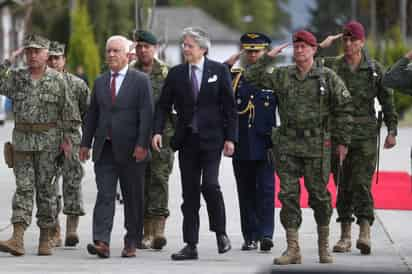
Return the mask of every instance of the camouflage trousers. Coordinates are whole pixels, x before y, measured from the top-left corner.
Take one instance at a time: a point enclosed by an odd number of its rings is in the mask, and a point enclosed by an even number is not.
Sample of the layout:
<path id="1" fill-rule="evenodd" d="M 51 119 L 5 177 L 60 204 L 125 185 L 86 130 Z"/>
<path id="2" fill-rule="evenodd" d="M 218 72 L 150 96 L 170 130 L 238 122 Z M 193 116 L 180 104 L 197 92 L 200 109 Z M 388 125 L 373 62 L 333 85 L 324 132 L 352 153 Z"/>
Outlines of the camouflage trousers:
<path id="1" fill-rule="evenodd" d="M 371 191 L 372 177 L 375 170 L 376 162 L 376 154 L 377 142 L 375 137 L 371 139 L 363 140 L 352 140 L 352 141 L 348 148 L 348 154 L 343 164 L 340 179 L 337 178 L 338 173 L 337 169 L 338 165 L 336 154 L 332 157 L 332 166 L 335 182 L 339 182 L 337 196 L 337 206 L 336 204 L 338 215 L 337 222 L 354 222 L 353 214 L 357 217 L 358 224 L 360 219 L 368 219 L 371 225 L 374 220 L 374 203 Z"/>
<path id="2" fill-rule="evenodd" d="M 324 226 L 329 225 L 332 213 L 331 196 L 327 188 L 330 170 L 326 170 L 322 164 L 323 158 L 298 157 L 282 154 L 277 160 L 277 170 L 280 180 L 280 191 L 278 195 L 279 199 L 282 203 L 282 207 L 280 213 L 280 220 L 285 229 L 290 228 L 298 229 L 302 222 L 302 214 L 300 204 L 300 195 L 301 191 L 299 181 L 300 177 L 304 177 L 305 186 L 309 194 L 309 205 L 314 211 L 315 222 L 319 225 Z"/>
<path id="3" fill-rule="evenodd" d="M 13 197 L 12 204 L 12 216 L 11 221 L 13 224 L 18 223 L 23 223 L 27 226 L 31 225 L 32 217 L 34 195 L 36 197 L 37 213 L 36 212 L 37 224 L 40 228 L 49 228 L 54 227 L 56 220 L 55 216 L 57 211 L 55 187 L 52 182 L 57 170 L 55 163 L 55 159 L 59 152 L 46 152 L 42 151 L 30 152 L 23 152 L 15 151 L 15 158 L 14 171 L 16 182 L 16 190 Z"/>
<path id="4" fill-rule="evenodd" d="M 72 151 L 73 149 L 72 157 L 69 159 L 65 159 L 62 169 L 61 173 L 62 177 L 62 196 L 57 195 L 57 214 L 61 213 L 62 207 L 61 197 L 63 197 L 63 214 L 68 215 L 82 216 L 86 214 L 83 207 L 83 202 L 81 184 L 82 179 L 84 175 L 84 171 L 79 158 L 79 145 L 73 145 Z M 56 182 L 56 193 L 58 194 L 60 186 Z"/>
<path id="5" fill-rule="evenodd" d="M 145 210 L 145 217 L 160 216 L 169 217 L 168 202 L 168 184 L 169 176 L 172 171 L 174 159 L 174 154 L 172 149 L 168 147 L 164 147 L 160 153 L 152 150 L 152 158 L 151 162 L 147 166 L 145 176 L 145 200 L 144 204 Z"/>

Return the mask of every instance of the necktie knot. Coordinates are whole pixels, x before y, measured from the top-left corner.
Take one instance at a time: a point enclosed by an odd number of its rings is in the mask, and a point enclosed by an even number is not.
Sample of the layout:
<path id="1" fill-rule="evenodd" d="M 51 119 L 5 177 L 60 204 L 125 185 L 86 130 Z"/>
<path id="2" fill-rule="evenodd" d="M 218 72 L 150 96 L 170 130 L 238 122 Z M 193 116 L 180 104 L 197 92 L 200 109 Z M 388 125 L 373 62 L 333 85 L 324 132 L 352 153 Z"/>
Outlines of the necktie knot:
<path id="1" fill-rule="evenodd" d="M 116 78 L 120 75 L 119 74 L 118 72 L 114 72 L 113 74 L 112 72 L 112 77 L 115 78 Z"/>

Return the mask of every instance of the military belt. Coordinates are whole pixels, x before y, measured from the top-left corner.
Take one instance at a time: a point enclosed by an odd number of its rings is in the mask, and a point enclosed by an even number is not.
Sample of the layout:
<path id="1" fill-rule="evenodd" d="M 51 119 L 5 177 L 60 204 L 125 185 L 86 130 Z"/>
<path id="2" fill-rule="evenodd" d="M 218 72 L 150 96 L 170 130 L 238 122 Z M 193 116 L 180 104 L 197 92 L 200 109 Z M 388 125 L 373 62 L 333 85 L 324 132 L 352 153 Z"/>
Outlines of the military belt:
<path id="1" fill-rule="evenodd" d="M 15 162 L 22 161 L 28 161 L 32 160 L 34 155 L 32 151 L 14 151 L 14 160 Z"/>
<path id="2" fill-rule="evenodd" d="M 357 117 L 353 117 L 353 121 L 356 123 L 361 123 L 374 122 L 377 120 L 372 116 L 361 116 Z"/>
<path id="3" fill-rule="evenodd" d="M 56 123 L 32 123 L 34 124 L 28 123 L 16 123 L 15 125 L 15 129 L 19 131 L 26 132 L 30 132 L 39 133 L 47 131 L 50 129 L 58 127 Z"/>
<path id="4" fill-rule="evenodd" d="M 281 131 L 284 135 L 294 137 L 301 139 L 309 137 L 313 137 L 320 136 L 322 132 L 323 131 L 319 128 L 306 129 L 292 128 L 287 128 Z"/>

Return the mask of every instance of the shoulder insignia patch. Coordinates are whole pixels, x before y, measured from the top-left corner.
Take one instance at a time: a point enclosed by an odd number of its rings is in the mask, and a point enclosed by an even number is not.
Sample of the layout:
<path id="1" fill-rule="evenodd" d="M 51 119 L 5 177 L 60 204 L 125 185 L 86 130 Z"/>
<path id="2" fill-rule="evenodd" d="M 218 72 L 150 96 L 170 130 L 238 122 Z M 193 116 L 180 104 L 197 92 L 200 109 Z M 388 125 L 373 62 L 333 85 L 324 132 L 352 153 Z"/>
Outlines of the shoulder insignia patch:
<path id="1" fill-rule="evenodd" d="M 345 89 L 342 93 L 342 95 L 345 99 L 346 98 L 350 97 L 350 95 L 349 91 Z"/>

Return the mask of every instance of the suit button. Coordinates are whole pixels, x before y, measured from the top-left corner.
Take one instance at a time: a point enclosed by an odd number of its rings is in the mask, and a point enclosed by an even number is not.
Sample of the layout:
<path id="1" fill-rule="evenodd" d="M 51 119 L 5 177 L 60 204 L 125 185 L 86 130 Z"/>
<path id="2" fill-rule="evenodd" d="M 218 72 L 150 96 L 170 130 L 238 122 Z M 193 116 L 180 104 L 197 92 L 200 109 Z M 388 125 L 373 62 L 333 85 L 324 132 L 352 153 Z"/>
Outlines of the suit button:
<path id="1" fill-rule="evenodd" d="M 248 127 L 251 128 L 253 126 L 250 124 L 248 124 Z"/>

